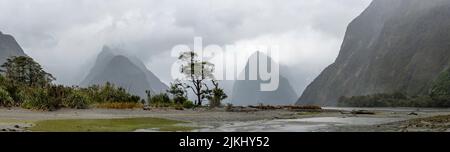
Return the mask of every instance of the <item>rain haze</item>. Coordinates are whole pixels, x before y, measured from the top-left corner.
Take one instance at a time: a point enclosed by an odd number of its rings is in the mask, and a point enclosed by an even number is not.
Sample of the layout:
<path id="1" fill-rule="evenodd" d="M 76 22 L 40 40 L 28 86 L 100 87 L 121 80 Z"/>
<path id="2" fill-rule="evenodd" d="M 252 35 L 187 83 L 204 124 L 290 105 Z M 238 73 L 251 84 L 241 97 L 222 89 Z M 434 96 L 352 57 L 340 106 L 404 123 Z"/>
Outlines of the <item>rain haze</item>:
<path id="1" fill-rule="evenodd" d="M 271 44 L 279 46 L 280 56 L 279 62 L 289 68 L 291 73 L 287 77 L 298 94 L 328 65 L 332 63 L 338 54 L 348 23 L 362 12 L 369 4 L 371 0 L 283 0 L 279 1 L 271 0 L 188 0 L 184 1 L 174 0 L 160 1 L 156 0 L 0 0 L 0 31 L 14 36 L 27 54 L 43 65 L 45 69 L 57 78 L 57 83 L 72 85 L 79 84 L 91 67 L 97 55 L 104 45 L 120 48 L 130 55 L 138 57 L 146 64 L 147 68 L 153 72 L 164 82 L 168 84 L 172 79 L 169 70 L 176 59 L 170 56 L 170 50 L 177 44 L 192 44 L 195 37 L 202 37 L 204 45 L 214 44 L 219 46 L 232 45 L 267 45 Z M 237 50 L 241 51 L 256 51 L 254 50 Z"/>

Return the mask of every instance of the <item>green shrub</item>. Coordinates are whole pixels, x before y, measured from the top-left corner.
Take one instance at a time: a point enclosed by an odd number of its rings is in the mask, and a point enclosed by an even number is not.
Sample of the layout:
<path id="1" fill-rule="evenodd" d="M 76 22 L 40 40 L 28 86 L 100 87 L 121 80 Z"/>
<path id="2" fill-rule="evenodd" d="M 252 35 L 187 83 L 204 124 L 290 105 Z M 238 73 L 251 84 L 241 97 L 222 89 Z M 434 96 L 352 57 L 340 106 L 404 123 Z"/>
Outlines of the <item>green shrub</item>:
<path id="1" fill-rule="evenodd" d="M 92 103 L 102 103 L 123 102 L 133 102 L 137 103 L 141 100 L 139 96 L 136 96 L 129 93 L 123 88 L 119 87 L 114 87 L 116 86 L 108 82 L 104 85 L 103 86 L 95 85 L 85 88 L 80 89 L 89 99 Z"/>
<path id="2" fill-rule="evenodd" d="M 219 87 L 219 85 L 218 81 L 212 80 L 212 85 L 213 83 L 214 87 L 212 90 L 207 90 L 206 93 L 207 93 L 205 97 L 209 100 L 209 105 L 211 108 L 220 107 L 221 105 L 222 100 L 223 100 L 229 97 L 228 96 L 223 89 Z"/>
<path id="3" fill-rule="evenodd" d="M 5 77 L 1 75 L 0 76 L 0 87 L 8 93 L 8 94 L 12 99 L 8 106 L 20 106 L 22 102 L 22 98 L 20 97 L 19 92 L 25 88 L 23 87 L 22 87 Z"/>
<path id="4" fill-rule="evenodd" d="M 188 102 L 188 98 L 187 98 L 183 96 L 177 96 L 173 98 L 173 102 L 176 104 L 185 104 L 183 103 Z"/>
<path id="5" fill-rule="evenodd" d="M 180 104 L 174 104 L 173 106 L 175 110 L 184 110 L 184 107 Z"/>
<path id="6" fill-rule="evenodd" d="M 116 102 L 114 103 L 99 103 L 95 105 L 96 108 L 107 109 L 142 109 L 144 107 L 142 103 L 130 102 Z"/>
<path id="7" fill-rule="evenodd" d="M 50 100 L 61 105 L 65 102 L 66 99 L 68 99 L 74 89 L 75 88 L 70 87 L 66 87 L 62 85 L 50 85 L 52 86 L 48 86 L 44 88 L 47 89 L 48 96 L 48 100 Z"/>
<path id="8" fill-rule="evenodd" d="M 183 105 L 183 108 L 190 109 L 195 107 L 195 104 L 191 101 L 187 100 L 185 101 L 184 101 L 182 105 Z"/>
<path id="9" fill-rule="evenodd" d="M 164 93 L 160 93 L 162 94 L 159 94 L 152 96 L 148 102 L 151 106 L 160 107 L 168 107 L 173 105 L 172 101 L 168 95 L 169 94 Z"/>
<path id="10" fill-rule="evenodd" d="M 436 101 L 434 104 L 439 107 L 450 107 L 450 69 L 445 71 L 444 71 L 435 81 L 430 93 L 431 98 L 435 101 Z"/>
<path id="11" fill-rule="evenodd" d="M 21 91 L 21 95 L 24 100 L 22 107 L 27 109 L 46 110 L 51 111 L 55 110 L 60 107 L 60 103 L 55 100 L 51 100 L 46 89 L 40 88 L 34 88 L 32 89 L 28 89 L 24 91 Z"/>
<path id="12" fill-rule="evenodd" d="M 68 108 L 83 109 L 84 109 L 88 107 L 88 98 L 83 94 L 78 91 L 73 91 L 67 98 L 63 100 L 63 105 Z"/>
<path id="13" fill-rule="evenodd" d="M 14 104 L 13 100 L 12 98 L 6 90 L 0 87 L 0 106 L 7 106 L 5 107 L 13 106 Z"/>

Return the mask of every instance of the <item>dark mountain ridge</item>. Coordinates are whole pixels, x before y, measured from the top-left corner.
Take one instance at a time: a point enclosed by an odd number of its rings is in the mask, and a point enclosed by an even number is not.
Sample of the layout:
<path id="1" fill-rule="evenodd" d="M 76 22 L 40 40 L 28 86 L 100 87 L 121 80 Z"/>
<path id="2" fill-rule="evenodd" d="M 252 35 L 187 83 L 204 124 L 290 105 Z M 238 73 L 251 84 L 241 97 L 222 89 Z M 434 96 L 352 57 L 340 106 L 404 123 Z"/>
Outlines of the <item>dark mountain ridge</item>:
<path id="1" fill-rule="evenodd" d="M 119 50 L 115 50 L 105 46 L 102 51 L 98 56 L 94 66 L 92 68 L 89 73 L 81 83 L 80 85 L 84 87 L 95 84 L 102 85 L 108 82 L 112 83 L 119 86 L 136 95 L 138 95 L 144 98 L 146 97 L 145 91 L 148 90 L 152 91 L 154 93 L 160 93 L 165 91 L 168 87 L 162 82 L 149 70 L 146 67 L 138 58 L 132 57 L 128 57 L 124 55 L 120 55 Z"/>
<path id="2" fill-rule="evenodd" d="M 13 56 L 27 56 L 22 49 L 21 46 L 20 46 L 12 35 L 4 34 L 0 31 L 0 64 L 2 64 L 7 61 L 5 60 Z"/>
<path id="3" fill-rule="evenodd" d="M 288 105 L 294 103 L 298 97 L 293 88 L 287 79 L 283 75 L 285 68 L 282 66 L 278 66 L 280 67 L 279 82 L 278 88 L 274 91 L 261 91 L 260 86 L 263 83 L 269 83 L 268 81 L 264 81 L 258 77 L 257 80 L 250 80 L 249 77 L 250 68 L 249 67 L 249 61 L 246 65 L 244 70 L 240 74 L 242 78 L 245 73 L 245 80 L 235 80 L 233 87 L 232 94 L 231 103 L 238 105 L 254 105 L 262 103 L 262 104 L 279 105 Z M 272 64 L 278 64 L 274 62 L 271 58 L 260 52 L 258 52 L 253 54 L 250 58 L 257 58 L 258 62 L 257 63 L 257 68 L 259 69 L 260 63 L 258 57 L 263 56 L 260 58 L 267 58 L 268 67 Z M 259 75 L 259 70 L 257 70 L 257 75 Z M 269 67 L 268 71 L 272 70 Z"/>
<path id="4" fill-rule="evenodd" d="M 381 93 L 403 92 L 409 95 L 416 95 L 427 94 L 436 77 L 450 66 L 450 27 L 450 0 L 430 0 L 426 1 L 420 0 L 374 0 L 364 12 L 349 24 L 339 55 L 334 63 L 325 69 L 306 89 L 296 104 L 313 104 L 335 106 L 340 96 L 356 96 Z"/>

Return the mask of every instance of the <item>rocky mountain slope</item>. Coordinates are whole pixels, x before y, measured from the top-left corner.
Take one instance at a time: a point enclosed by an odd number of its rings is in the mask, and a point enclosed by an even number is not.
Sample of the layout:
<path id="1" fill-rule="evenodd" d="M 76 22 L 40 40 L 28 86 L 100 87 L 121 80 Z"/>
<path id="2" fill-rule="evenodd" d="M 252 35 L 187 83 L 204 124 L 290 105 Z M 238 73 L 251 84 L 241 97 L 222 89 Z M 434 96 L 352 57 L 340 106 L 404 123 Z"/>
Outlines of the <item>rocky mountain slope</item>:
<path id="1" fill-rule="evenodd" d="M 450 0 L 374 0 L 366 10 L 358 17 L 352 21 L 348 27 L 339 55 L 334 63 L 325 69 L 306 89 L 296 104 L 336 105 L 338 98 L 342 96 L 354 96 L 381 93 L 403 92 L 412 95 L 426 94 L 433 82 L 439 74 L 449 67 L 450 63 Z"/>
<path id="2" fill-rule="evenodd" d="M 22 49 L 13 36 L 5 34 L 3 34 L 0 30 L 0 64 L 2 64 L 7 61 L 6 60 L 6 59 L 13 56 L 26 56 L 26 55 Z"/>
<path id="3" fill-rule="evenodd" d="M 264 81 L 259 78 L 256 80 L 249 80 L 249 61 L 245 67 L 244 71 L 240 75 L 245 75 L 245 80 L 236 80 L 234 83 L 232 92 L 231 103 L 238 105 L 256 105 L 260 103 L 264 104 L 279 105 L 285 105 L 292 104 L 296 101 L 298 97 L 288 80 L 283 75 L 283 71 L 286 69 L 281 66 L 280 69 L 279 82 L 279 86 L 277 90 L 273 91 L 261 91 L 260 86 L 263 83 L 269 83 L 268 81 Z M 249 58 L 255 57 L 262 56 L 267 58 L 268 57 L 264 54 L 258 52 L 254 54 Z M 277 64 L 269 57 L 267 63 L 272 64 Z M 258 67 L 260 66 L 259 58 L 257 66 Z M 259 76 L 259 70 L 258 71 L 257 71 Z"/>
<path id="4" fill-rule="evenodd" d="M 95 64 L 89 73 L 80 85 L 83 86 L 87 86 L 95 84 L 101 85 L 109 82 L 122 87 L 126 89 L 130 92 L 134 94 L 138 95 L 142 97 L 146 97 L 145 90 L 150 90 L 155 93 L 159 93 L 165 91 L 168 87 L 157 78 L 152 72 L 148 70 L 142 62 L 138 59 L 133 57 L 129 57 L 122 55 L 116 50 L 112 49 L 108 47 L 104 47 L 102 51 L 98 56 Z"/>

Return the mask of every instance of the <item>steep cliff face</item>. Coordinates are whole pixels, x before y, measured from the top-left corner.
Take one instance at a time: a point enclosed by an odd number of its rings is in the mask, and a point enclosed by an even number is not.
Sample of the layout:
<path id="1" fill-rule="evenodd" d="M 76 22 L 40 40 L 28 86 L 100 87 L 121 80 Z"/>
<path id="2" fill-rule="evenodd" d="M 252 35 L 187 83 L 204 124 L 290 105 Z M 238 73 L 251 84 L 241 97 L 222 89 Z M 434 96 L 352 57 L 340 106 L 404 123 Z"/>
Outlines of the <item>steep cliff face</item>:
<path id="1" fill-rule="evenodd" d="M 232 93 L 231 102 L 236 105 L 256 105 L 262 103 L 262 104 L 279 105 L 287 105 L 292 104 L 296 101 L 298 97 L 293 88 L 289 82 L 284 76 L 283 74 L 286 69 L 280 65 L 280 71 L 278 88 L 274 91 L 261 91 L 260 86 L 263 83 L 270 83 L 267 81 L 263 81 L 258 76 L 257 80 L 249 80 L 249 63 L 247 63 L 244 70 L 240 73 L 241 77 L 245 77 L 245 80 L 236 80 L 234 83 Z M 259 68 L 260 64 L 258 57 L 263 56 L 260 58 L 268 58 L 267 62 L 269 65 L 273 64 L 277 64 L 269 57 L 264 54 L 258 52 L 254 54 L 249 58 L 255 58 L 258 60 L 257 64 L 257 68 Z M 259 75 L 259 70 L 257 70 L 257 75 Z M 267 69 L 270 71 L 270 68 Z"/>
<path id="2" fill-rule="evenodd" d="M 26 56 L 26 55 L 13 36 L 4 34 L 0 31 L 0 65 L 7 61 L 6 60 L 6 59 L 13 56 Z"/>
<path id="3" fill-rule="evenodd" d="M 428 92 L 431 84 L 439 74 L 449 67 L 450 63 L 450 0 L 430 0 L 426 1 L 420 0 L 374 0 L 366 10 L 349 24 L 339 55 L 334 63 L 325 69 L 306 89 L 296 104 L 314 104 L 331 106 L 336 105 L 338 98 L 342 96 L 354 96 L 378 93 L 390 93 L 399 91 L 414 95 L 424 94 Z"/>
<path id="4" fill-rule="evenodd" d="M 145 90 L 150 90 L 155 93 L 164 92 L 168 87 L 157 78 L 152 72 L 148 70 L 145 66 L 139 59 L 116 54 L 116 51 L 108 47 L 104 47 L 102 51 L 98 56 L 95 64 L 92 68 L 90 72 L 83 81 L 80 85 L 85 87 L 93 84 L 102 85 L 109 82 L 122 87 L 134 94 L 142 97 L 146 97 Z"/>

